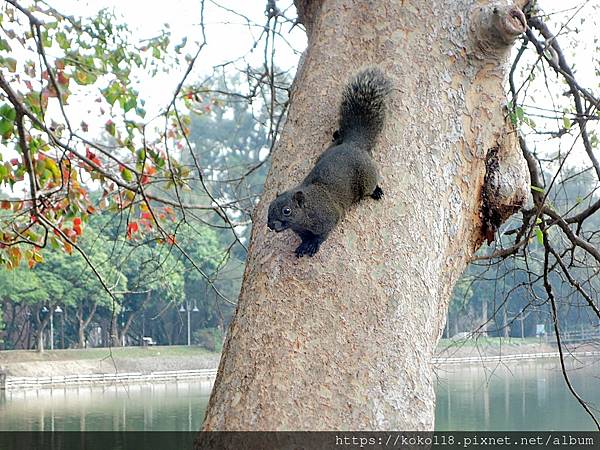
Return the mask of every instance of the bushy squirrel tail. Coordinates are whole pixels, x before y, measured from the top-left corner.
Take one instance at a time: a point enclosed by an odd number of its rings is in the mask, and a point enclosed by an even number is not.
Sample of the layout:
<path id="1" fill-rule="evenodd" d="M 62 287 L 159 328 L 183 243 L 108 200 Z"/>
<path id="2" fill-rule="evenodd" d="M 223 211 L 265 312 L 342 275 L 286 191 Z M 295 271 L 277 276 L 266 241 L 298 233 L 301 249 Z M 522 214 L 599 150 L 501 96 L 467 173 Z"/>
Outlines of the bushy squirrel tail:
<path id="1" fill-rule="evenodd" d="M 359 141 L 365 145 L 366 150 L 370 152 L 378 135 L 383 128 L 386 112 L 386 101 L 391 91 L 391 82 L 378 67 L 369 67 L 356 75 L 344 89 L 340 110 L 339 138 L 341 142 L 353 140 Z"/>

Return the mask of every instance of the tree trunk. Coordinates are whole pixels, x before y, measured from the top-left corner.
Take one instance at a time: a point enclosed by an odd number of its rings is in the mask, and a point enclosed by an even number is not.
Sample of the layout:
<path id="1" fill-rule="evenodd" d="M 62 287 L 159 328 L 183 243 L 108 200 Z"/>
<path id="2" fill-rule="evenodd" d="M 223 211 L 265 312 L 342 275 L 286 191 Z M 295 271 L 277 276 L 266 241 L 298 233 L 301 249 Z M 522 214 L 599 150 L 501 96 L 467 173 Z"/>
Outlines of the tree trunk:
<path id="1" fill-rule="evenodd" d="M 508 312 L 507 302 L 506 302 L 503 307 L 503 323 L 502 327 L 503 331 L 503 335 L 505 339 L 509 339 L 511 335 L 511 322 L 509 321 Z"/>
<path id="2" fill-rule="evenodd" d="M 36 336 L 36 348 L 37 352 L 42 353 L 45 351 L 44 347 L 43 330 L 39 330 Z"/>
<path id="3" fill-rule="evenodd" d="M 110 336 L 111 342 L 111 346 L 114 347 L 121 347 L 122 345 L 119 335 L 118 315 L 117 313 L 113 313 L 111 319 L 111 328 L 110 326 L 111 332 Z"/>
<path id="4" fill-rule="evenodd" d="M 151 300 L 152 291 L 150 289 L 146 294 L 143 301 L 139 304 L 136 311 L 131 311 L 121 331 L 120 336 L 120 340 L 122 343 L 126 343 L 128 334 L 132 324 L 141 314 L 145 307 Z M 141 344 L 144 336 L 142 335 L 139 340 Z"/>
<path id="5" fill-rule="evenodd" d="M 453 285 L 482 241 L 493 238 L 495 228 L 522 204 L 528 192 L 528 174 L 506 114 L 503 81 L 511 43 L 524 29 L 522 13 L 516 8 L 466 0 L 447 1 L 435 0 L 296 0 L 300 19 L 307 28 L 309 43 L 292 90 L 291 107 L 254 220 L 251 244 L 238 307 L 230 328 L 204 424 L 205 430 L 262 429 L 370 429 L 431 430 L 434 418 L 434 379 L 430 362 L 443 327 Z M 362 65 L 378 64 L 395 84 L 386 128 L 374 152 L 385 196 L 382 202 L 366 200 L 351 210 L 313 258 L 295 259 L 293 252 L 299 241 L 291 232 L 276 234 L 266 232 L 266 210 L 275 193 L 289 188 L 309 171 L 318 155 L 328 146 L 337 124 L 337 111 L 343 86 Z"/>
<path id="6" fill-rule="evenodd" d="M 86 319 L 83 318 L 84 310 L 83 311 L 84 305 L 80 304 L 77 310 L 76 314 L 78 321 L 78 348 L 85 348 L 85 331 L 88 326 L 93 318 L 97 309 L 97 303 L 94 301 L 91 311 Z"/>
<path id="7" fill-rule="evenodd" d="M 487 336 L 487 332 L 489 323 L 488 308 L 488 299 L 485 295 L 484 297 L 481 304 L 482 304 L 482 310 L 481 323 L 479 327 L 478 326 L 478 331 L 480 336 Z M 471 331 L 473 330 L 468 330 Z"/>
<path id="8" fill-rule="evenodd" d="M 42 353 L 44 352 L 44 332 L 48 323 L 50 319 L 50 314 L 52 314 L 53 309 L 53 305 L 49 305 L 49 310 L 42 321 L 41 317 L 42 307 L 38 305 L 34 313 L 34 319 L 36 323 L 37 334 L 36 335 L 36 348 L 37 352 Z"/>

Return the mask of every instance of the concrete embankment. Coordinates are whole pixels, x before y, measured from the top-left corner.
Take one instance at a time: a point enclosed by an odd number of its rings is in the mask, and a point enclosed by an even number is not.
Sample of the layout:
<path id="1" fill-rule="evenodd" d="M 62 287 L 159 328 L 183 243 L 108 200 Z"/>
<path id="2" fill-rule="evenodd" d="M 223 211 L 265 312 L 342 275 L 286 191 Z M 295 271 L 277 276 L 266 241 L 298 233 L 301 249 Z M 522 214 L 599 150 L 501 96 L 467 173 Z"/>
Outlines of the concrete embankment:
<path id="1" fill-rule="evenodd" d="M 123 384 L 172 382 L 195 379 L 210 380 L 214 378 L 220 355 L 197 347 L 170 346 L 170 347 L 94 349 L 46 351 L 42 353 L 31 351 L 0 351 L 0 372 L 5 380 L 3 384 L 6 389 L 35 389 L 68 386 Z"/>
<path id="2" fill-rule="evenodd" d="M 170 382 L 195 379 L 212 380 L 216 373 L 220 355 L 197 347 L 172 346 L 168 347 L 71 350 L 47 351 L 41 354 L 33 351 L 0 351 L 0 371 L 6 379 L 4 386 L 9 389 L 18 389 L 54 387 L 74 385 L 95 385 Z M 462 342 L 442 341 L 433 361 L 434 366 L 460 364 L 518 363 L 519 361 L 558 358 L 557 347 L 548 344 L 537 342 L 501 342 L 497 340 L 476 342 Z M 579 357 L 591 357 L 600 358 L 600 346 L 591 344 L 568 348 L 570 354 Z"/>

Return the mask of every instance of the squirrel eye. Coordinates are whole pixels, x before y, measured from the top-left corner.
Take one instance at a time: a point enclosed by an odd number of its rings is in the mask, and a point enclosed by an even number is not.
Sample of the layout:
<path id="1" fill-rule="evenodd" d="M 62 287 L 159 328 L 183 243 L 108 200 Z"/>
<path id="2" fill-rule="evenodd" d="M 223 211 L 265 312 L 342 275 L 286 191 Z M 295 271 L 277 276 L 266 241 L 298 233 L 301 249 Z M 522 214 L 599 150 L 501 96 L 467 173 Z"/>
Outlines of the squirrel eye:
<path id="1" fill-rule="evenodd" d="M 284 207 L 282 211 L 282 212 L 284 216 L 289 216 L 291 213 L 291 208 L 287 207 Z"/>

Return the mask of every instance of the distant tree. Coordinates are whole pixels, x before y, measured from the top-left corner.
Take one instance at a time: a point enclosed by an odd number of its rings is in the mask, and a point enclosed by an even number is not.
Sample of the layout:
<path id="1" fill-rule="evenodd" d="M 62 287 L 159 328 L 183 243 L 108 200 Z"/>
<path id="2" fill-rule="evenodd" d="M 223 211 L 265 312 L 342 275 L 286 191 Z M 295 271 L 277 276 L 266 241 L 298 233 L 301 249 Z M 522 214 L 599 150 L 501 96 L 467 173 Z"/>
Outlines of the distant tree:
<path id="1" fill-rule="evenodd" d="M 17 324 L 18 312 L 31 316 L 35 322 L 37 334 L 36 346 L 41 352 L 43 349 L 43 332 L 48 321 L 48 317 L 41 317 L 41 311 L 44 305 L 48 300 L 49 291 L 47 287 L 54 283 L 45 284 L 40 278 L 37 273 L 22 267 L 18 267 L 11 271 L 0 269 L 0 298 L 5 302 L 10 302 L 13 306 L 10 323 L 8 323 L 7 335 L 10 336 Z"/>
<path id="2" fill-rule="evenodd" d="M 112 335 L 118 337 L 118 343 L 113 342 L 113 345 L 120 345 L 130 333 L 130 329 L 135 326 L 137 332 L 134 339 L 139 345 L 144 334 L 145 323 L 139 323 L 149 317 L 158 318 L 165 314 L 165 310 L 172 308 L 181 303 L 185 297 L 183 276 L 184 266 L 169 248 L 154 244 L 142 244 L 131 246 L 127 254 L 127 258 L 123 260 L 123 271 L 127 279 L 127 291 L 123 297 L 121 314 L 122 318 L 120 330 L 116 315 L 112 323 L 113 330 Z"/>

